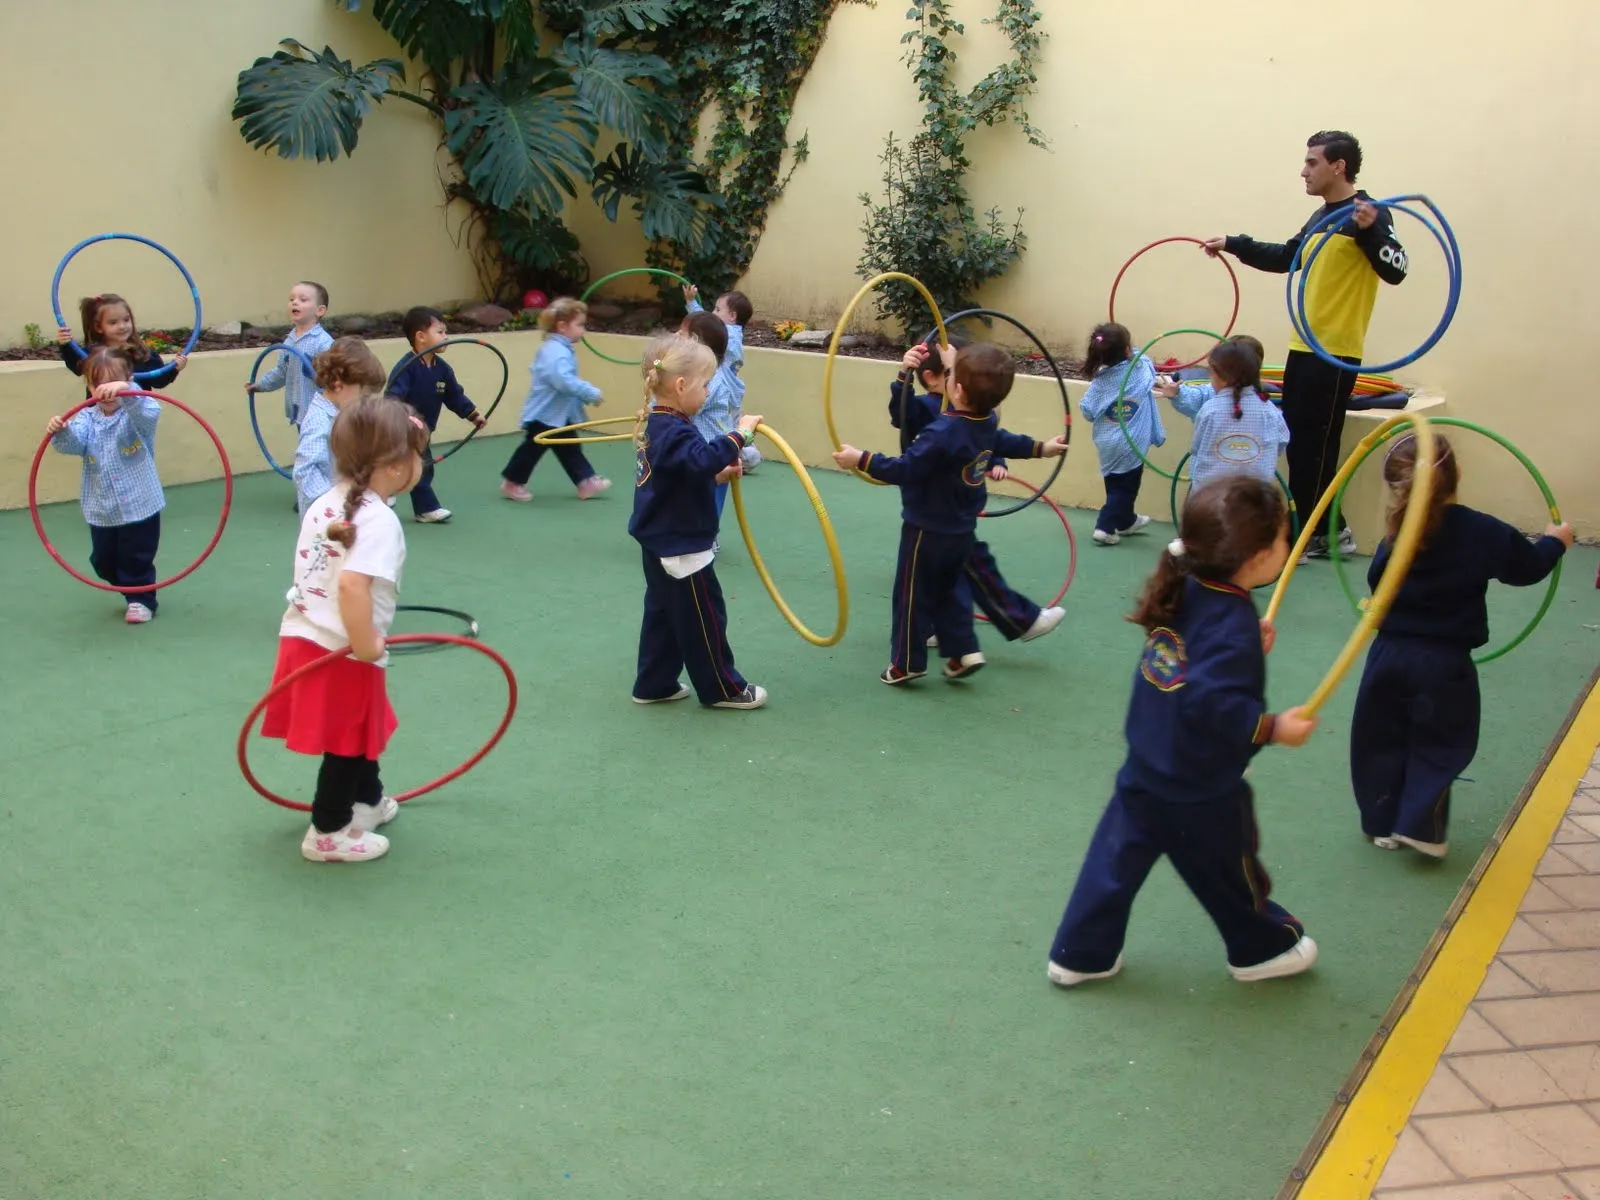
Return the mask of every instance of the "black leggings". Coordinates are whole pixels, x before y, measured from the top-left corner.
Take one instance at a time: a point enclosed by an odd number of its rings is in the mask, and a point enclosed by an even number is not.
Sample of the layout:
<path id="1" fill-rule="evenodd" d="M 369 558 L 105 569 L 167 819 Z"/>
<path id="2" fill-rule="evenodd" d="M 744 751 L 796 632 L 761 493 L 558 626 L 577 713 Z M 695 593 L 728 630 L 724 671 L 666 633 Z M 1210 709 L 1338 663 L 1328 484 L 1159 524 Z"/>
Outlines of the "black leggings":
<path id="1" fill-rule="evenodd" d="M 553 450 L 572 482 L 577 485 L 597 474 L 578 444 L 573 442 L 548 446 L 535 442 L 535 438 L 556 428 L 537 422 L 531 422 L 524 426 L 525 440 L 519 444 L 502 473 L 505 480 L 517 485 L 526 485 L 534 469 L 547 449 Z"/>
<path id="2" fill-rule="evenodd" d="M 378 762 L 356 756 L 345 756 L 328 753 L 323 755 L 312 807 L 312 823 L 319 833 L 332 833 L 345 829 L 352 821 L 354 804 L 360 803 L 377 806 L 383 796 Z"/>
<path id="3" fill-rule="evenodd" d="M 1351 366 L 1343 371 L 1310 352 L 1289 351 L 1286 357 L 1281 408 L 1291 436 L 1286 452 L 1289 486 L 1301 521 L 1307 519 L 1340 467 L 1340 447 L 1347 405 L 1360 370 L 1360 358 L 1341 358 Z M 1329 532 L 1326 513 L 1313 533 L 1324 536 Z"/>

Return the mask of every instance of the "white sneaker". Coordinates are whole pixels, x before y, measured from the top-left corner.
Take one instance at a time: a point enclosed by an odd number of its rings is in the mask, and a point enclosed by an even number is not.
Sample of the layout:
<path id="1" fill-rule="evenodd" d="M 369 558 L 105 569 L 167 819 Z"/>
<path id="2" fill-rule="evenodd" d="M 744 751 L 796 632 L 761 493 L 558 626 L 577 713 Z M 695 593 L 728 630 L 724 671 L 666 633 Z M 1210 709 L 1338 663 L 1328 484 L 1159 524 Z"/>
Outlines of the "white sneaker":
<path id="1" fill-rule="evenodd" d="M 1393 836 L 1396 842 L 1409 847 L 1431 858 L 1442 859 L 1446 857 L 1449 847 L 1448 842 L 1432 843 L 1397 834 Z"/>
<path id="2" fill-rule="evenodd" d="M 938 639 L 936 634 L 927 638 L 926 645 L 931 648 L 936 648 L 938 644 Z"/>
<path id="3" fill-rule="evenodd" d="M 1092 535 L 1092 539 L 1097 545 L 1112 546 L 1117 545 L 1120 539 L 1119 534 L 1113 533 L 1108 533 L 1099 529 L 1095 529 Z"/>
<path id="4" fill-rule="evenodd" d="M 447 523 L 453 515 L 451 511 L 442 507 L 416 515 L 416 521 L 423 523 Z"/>
<path id="5" fill-rule="evenodd" d="M 1352 530 L 1347 526 L 1339 532 L 1338 539 L 1338 548 L 1341 555 L 1346 557 L 1355 555 L 1359 549 Z"/>
<path id="6" fill-rule="evenodd" d="M 1136 515 L 1135 519 L 1129 527 L 1117 531 L 1118 536 L 1125 536 L 1142 531 L 1151 523 L 1152 518 L 1147 515 Z"/>
<path id="7" fill-rule="evenodd" d="M 1070 970 L 1052 961 L 1047 963 L 1047 977 L 1051 983 L 1064 988 L 1073 987 L 1084 982 L 1109 978 L 1119 973 L 1123 967 L 1123 957 L 1120 953 L 1115 962 L 1108 970 L 1101 972 L 1079 972 Z"/>
<path id="8" fill-rule="evenodd" d="M 1053 606 L 1041 610 L 1037 618 L 1025 633 L 1021 636 L 1020 640 L 1026 642 L 1042 637 L 1049 633 L 1060 623 L 1064 616 L 1064 609 L 1059 606 Z"/>
<path id="9" fill-rule="evenodd" d="M 359 862 L 370 861 L 383 856 L 388 851 L 390 844 L 387 838 L 377 833 L 359 829 L 353 824 L 345 829 L 332 833 L 319 833 L 314 825 L 309 827 L 302 841 L 301 852 L 305 859 L 315 862 Z"/>
<path id="10" fill-rule="evenodd" d="M 1246 967 L 1235 967 L 1230 964 L 1228 970 L 1235 980 L 1241 982 L 1255 982 L 1294 975 L 1309 970 L 1319 957 L 1316 943 L 1309 937 L 1301 936 L 1294 946 L 1281 954 L 1262 963 Z"/>
<path id="11" fill-rule="evenodd" d="M 716 702 L 711 707 L 721 709 L 752 710 L 764 706 L 768 698 L 768 693 L 764 688 L 757 685 L 747 684 L 745 690 L 735 697 Z"/>
<path id="12" fill-rule="evenodd" d="M 964 678 L 982 669 L 986 664 L 986 660 L 982 652 L 973 652 L 956 658 L 951 658 L 946 661 L 942 673 L 947 680 L 954 680 Z"/>
<path id="13" fill-rule="evenodd" d="M 689 688 L 679 686 L 675 692 L 666 696 L 646 698 L 635 695 L 631 697 L 634 703 L 641 705 L 648 705 L 682 700 L 687 698 L 692 694 Z"/>
<path id="14" fill-rule="evenodd" d="M 398 804 L 392 796 L 382 796 L 378 805 L 371 805 L 356 803 L 353 807 L 352 828 L 363 831 L 370 832 L 391 821 L 397 816 L 399 809 Z"/>
<path id="15" fill-rule="evenodd" d="M 125 621 L 129 624 L 138 624 L 147 623 L 153 619 L 154 613 L 149 607 L 142 603 L 136 601 L 128 604 L 125 615 Z"/>
<path id="16" fill-rule="evenodd" d="M 509 480 L 502 479 L 499 489 L 501 495 L 508 499 L 518 502 L 530 502 L 533 498 L 532 494 L 525 486 L 516 484 Z"/>
<path id="17" fill-rule="evenodd" d="M 1400 843 L 1393 835 L 1370 838 L 1371 843 L 1374 847 L 1385 850 L 1396 850 L 1400 848 Z"/>

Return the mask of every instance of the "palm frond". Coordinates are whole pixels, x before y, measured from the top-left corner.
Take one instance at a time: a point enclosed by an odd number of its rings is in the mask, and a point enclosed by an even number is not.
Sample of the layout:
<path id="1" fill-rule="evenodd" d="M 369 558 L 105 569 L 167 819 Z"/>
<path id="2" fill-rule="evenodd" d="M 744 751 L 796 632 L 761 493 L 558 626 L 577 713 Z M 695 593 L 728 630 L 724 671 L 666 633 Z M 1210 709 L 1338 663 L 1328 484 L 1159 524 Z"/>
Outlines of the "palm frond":
<path id="1" fill-rule="evenodd" d="M 326 47 L 319 54 L 293 39 L 286 39 L 271 57 L 260 59 L 238 75 L 232 118 L 241 122 L 241 135 L 253 147 L 275 150 L 280 157 L 328 161 L 354 151 L 364 118 L 404 76 L 403 64 L 394 59 L 380 59 L 357 68 Z"/>

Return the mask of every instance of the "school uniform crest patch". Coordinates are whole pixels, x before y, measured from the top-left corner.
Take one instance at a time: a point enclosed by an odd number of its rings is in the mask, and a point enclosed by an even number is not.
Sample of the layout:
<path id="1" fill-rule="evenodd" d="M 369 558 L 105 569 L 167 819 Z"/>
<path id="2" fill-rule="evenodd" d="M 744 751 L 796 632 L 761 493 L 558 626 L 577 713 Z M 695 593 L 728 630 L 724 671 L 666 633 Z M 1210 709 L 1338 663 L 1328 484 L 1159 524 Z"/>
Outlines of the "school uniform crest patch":
<path id="1" fill-rule="evenodd" d="M 1170 628 L 1158 627 L 1152 631 L 1147 639 L 1141 659 L 1140 671 L 1144 679 L 1163 692 L 1170 692 L 1182 687 L 1186 680 L 1187 659 L 1185 645 L 1181 636 Z"/>
<path id="2" fill-rule="evenodd" d="M 982 450 L 978 456 L 964 467 L 962 473 L 962 480 L 968 487 L 979 487 L 984 485 L 986 477 L 993 455 L 991 450 Z"/>

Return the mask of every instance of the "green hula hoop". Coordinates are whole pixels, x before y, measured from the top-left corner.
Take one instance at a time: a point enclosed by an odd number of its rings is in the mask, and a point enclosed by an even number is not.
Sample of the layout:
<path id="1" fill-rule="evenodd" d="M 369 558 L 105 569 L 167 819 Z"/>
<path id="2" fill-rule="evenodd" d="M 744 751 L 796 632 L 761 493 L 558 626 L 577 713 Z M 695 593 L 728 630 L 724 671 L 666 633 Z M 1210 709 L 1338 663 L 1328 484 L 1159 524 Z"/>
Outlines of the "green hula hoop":
<path id="1" fill-rule="evenodd" d="M 619 270 L 606 275 L 590 284 L 580 296 L 580 301 L 587 302 L 588 298 L 599 288 L 610 281 L 625 276 L 640 274 L 666 277 L 676 280 L 684 286 L 693 286 L 690 281 L 670 270 L 648 267 L 636 267 Z M 586 335 L 582 340 L 582 344 L 601 359 L 619 365 L 638 366 L 642 361 L 611 356 L 595 346 Z"/>
<path id="2" fill-rule="evenodd" d="M 1187 451 L 1179 461 L 1171 478 L 1170 503 L 1174 528 L 1179 528 L 1180 516 L 1177 499 L 1178 486 L 1180 482 L 1192 482 L 1188 479 L 1180 479 L 1183 467 L 1193 455 Z M 1300 528 L 1297 510 L 1294 498 L 1283 475 L 1275 470 L 1274 475 L 1286 499 L 1291 528 L 1291 544 L 1298 539 Z"/>
<path id="3" fill-rule="evenodd" d="M 1487 437 L 1511 453 L 1528 472 L 1542 493 L 1553 523 L 1560 523 L 1561 519 L 1557 503 L 1547 482 L 1531 460 L 1517 447 L 1502 435 L 1481 425 L 1461 418 L 1434 417 L 1429 419 L 1432 425 L 1463 428 Z M 1530 621 L 1504 647 L 1473 657 L 1473 663 L 1481 665 L 1503 656 L 1526 640 L 1542 620 L 1552 605 L 1559 587 L 1562 561 L 1558 558 L 1542 602 Z M 1345 561 L 1339 552 L 1336 536 L 1328 539 L 1330 557 L 1334 563 L 1341 588 L 1358 613 L 1363 606 L 1348 578 Z M 1329 529 L 1338 529 L 1343 494 L 1354 474 L 1353 468 L 1351 473 L 1335 492 L 1329 511 Z M 1356 461 L 1356 468 L 1378 448 L 1401 431 L 1397 428 L 1368 447 Z"/>
<path id="4" fill-rule="evenodd" d="M 1167 472 L 1152 462 L 1135 443 L 1127 427 L 1123 404 L 1126 387 L 1139 358 L 1145 355 L 1152 346 L 1168 337 L 1180 334 L 1197 334 L 1211 337 L 1221 342 L 1223 337 L 1213 331 L 1199 328 L 1178 328 L 1166 331 L 1150 339 L 1131 357 L 1121 379 L 1117 395 L 1109 411 L 1115 416 L 1127 444 L 1145 466 L 1163 478 L 1174 479 L 1178 472 Z"/>

